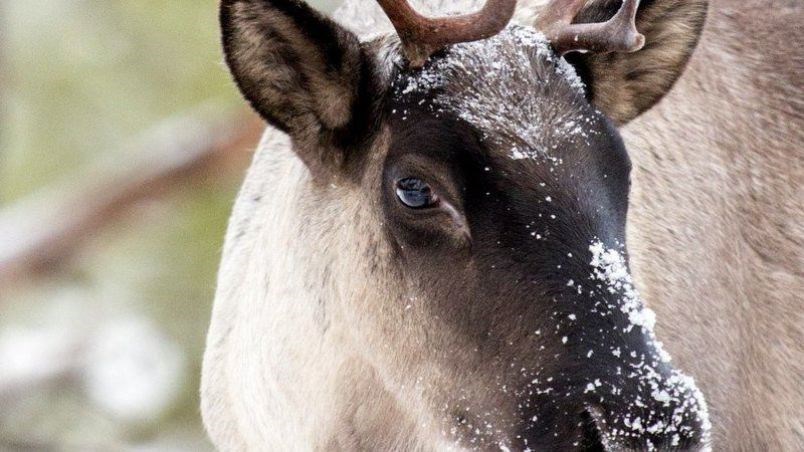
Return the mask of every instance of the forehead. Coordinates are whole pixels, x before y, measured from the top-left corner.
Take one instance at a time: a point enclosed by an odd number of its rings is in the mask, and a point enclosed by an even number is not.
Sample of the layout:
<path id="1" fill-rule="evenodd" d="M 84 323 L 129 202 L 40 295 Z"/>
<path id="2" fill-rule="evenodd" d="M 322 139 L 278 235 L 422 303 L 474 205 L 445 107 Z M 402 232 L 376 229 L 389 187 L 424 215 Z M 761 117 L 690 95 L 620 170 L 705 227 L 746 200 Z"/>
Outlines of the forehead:
<path id="1" fill-rule="evenodd" d="M 489 149 L 515 160 L 549 158 L 559 149 L 571 143 L 574 148 L 590 146 L 597 136 L 609 131 L 606 121 L 586 100 L 584 85 L 572 66 L 553 52 L 544 36 L 532 28 L 512 25 L 496 36 L 486 40 L 456 45 L 434 59 L 423 70 L 398 75 L 394 88 L 394 106 L 396 114 L 405 117 L 424 110 L 436 116 L 442 115 L 459 118 L 476 130 Z"/>
<path id="2" fill-rule="evenodd" d="M 615 227 L 612 233 L 618 236 L 626 212 L 630 163 L 619 134 L 610 121 L 587 101 L 583 84 L 572 66 L 553 52 L 543 35 L 532 28 L 513 26 L 491 39 L 452 46 L 419 71 L 402 72 L 396 76 L 393 90 L 391 127 L 396 145 L 391 147 L 392 162 L 404 155 L 415 154 L 446 161 L 483 193 L 503 192 L 518 205 L 533 206 L 521 212 L 528 216 L 539 206 L 532 201 L 549 199 L 553 208 L 586 214 L 588 226 L 600 237 L 612 235 L 598 227 L 603 216 Z"/>
<path id="3" fill-rule="evenodd" d="M 553 52 L 543 34 L 529 27 L 511 26 L 496 36 L 486 40 L 455 45 L 426 66 L 423 70 L 399 75 L 395 83 L 394 94 L 398 114 L 406 115 L 423 108 L 436 115 L 443 114 L 458 117 L 476 129 L 487 143 L 514 159 L 549 156 L 551 152 L 568 141 L 584 144 L 591 136 L 608 131 L 602 116 L 586 101 L 584 85 L 572 66 Z"/>
<path id="4" fill-rule="evenodd" d="M 480 41 L 455 45 L 432 59 L 421 71 L 400 71 L 393 83 L 392 115 L 398 128 L 406 134 L 429 136 L 437 134 L 421 126 L 428 123 L 444 132 L 454 129 L 453 118 L 472 129 L 483 143 L 482 151 L 487 160 L 498 163 L 515 173 L 558 177 L 562 174 L 569 175 L 577 182 L 587 178 L 579 177 L 579 171 L 588 174 L 627 174 L 628 160 L 618 133 L 611 123 L 586 100 L 584 85 L 573 66 L 554 53 L 544 35 L 530 27 L 510 26 L 495 37 Z"/>

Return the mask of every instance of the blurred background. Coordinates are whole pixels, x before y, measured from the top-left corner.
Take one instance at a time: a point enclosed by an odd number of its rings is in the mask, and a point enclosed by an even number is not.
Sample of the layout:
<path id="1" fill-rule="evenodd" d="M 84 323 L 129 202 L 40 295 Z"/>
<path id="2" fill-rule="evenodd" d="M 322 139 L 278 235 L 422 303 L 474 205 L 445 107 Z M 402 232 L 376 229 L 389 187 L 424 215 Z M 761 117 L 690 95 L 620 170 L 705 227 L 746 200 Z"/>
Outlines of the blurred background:
<path id="1" fill-rule="evenodd" d="M 0 450 L 210 450 L 199 416 L 198 387 L 201 358 L 215 284 L 215 278 L 227 217 L 263 124 L 244 107 L 223 65 L 218 43 L 217 2 L 190 0 L 0 0 Z M 337 0 L 315 0 L 310 3 L 330 13 Z"/>

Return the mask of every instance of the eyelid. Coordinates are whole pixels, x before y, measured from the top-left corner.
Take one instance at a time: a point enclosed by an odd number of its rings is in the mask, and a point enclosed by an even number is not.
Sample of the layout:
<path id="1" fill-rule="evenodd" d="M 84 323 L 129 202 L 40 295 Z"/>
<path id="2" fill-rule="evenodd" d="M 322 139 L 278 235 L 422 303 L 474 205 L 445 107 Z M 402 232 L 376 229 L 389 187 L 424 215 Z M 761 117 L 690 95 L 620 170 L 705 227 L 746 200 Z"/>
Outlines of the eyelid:
<path id="1" fill-rule="evenodd" d="M 472 234 L 466 222 L 465 216 L 458 211 L 450 202 L 437 202 L 438 207 L 446 211 L 452 220 L 458 232 L 465 240 L 471 244 L 472 240 Z"/>
<path id="2" fill-rule="evenodd" d="M 439 202 L 441 208 L 445 210 L 454 221 L 459 224 L 463 224 L 463 215 L 451 204 L 447 202 Z"/>

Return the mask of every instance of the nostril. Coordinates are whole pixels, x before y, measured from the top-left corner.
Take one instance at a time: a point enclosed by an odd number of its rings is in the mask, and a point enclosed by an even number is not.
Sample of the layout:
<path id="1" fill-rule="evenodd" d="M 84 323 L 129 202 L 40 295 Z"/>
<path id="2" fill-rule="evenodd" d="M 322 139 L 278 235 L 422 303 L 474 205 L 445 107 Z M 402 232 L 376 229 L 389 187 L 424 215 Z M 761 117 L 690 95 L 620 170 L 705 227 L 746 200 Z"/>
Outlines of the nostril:
<path id="1" fill-rule="evenodd" d="M 595 416 L 593 408 L 587 408 L 581 415 L 582 441 L 580 450 L 588 452 L 602 452 L 606 450 L 603 445 L 601 432 L 597 420 L 600 416 Z"/>

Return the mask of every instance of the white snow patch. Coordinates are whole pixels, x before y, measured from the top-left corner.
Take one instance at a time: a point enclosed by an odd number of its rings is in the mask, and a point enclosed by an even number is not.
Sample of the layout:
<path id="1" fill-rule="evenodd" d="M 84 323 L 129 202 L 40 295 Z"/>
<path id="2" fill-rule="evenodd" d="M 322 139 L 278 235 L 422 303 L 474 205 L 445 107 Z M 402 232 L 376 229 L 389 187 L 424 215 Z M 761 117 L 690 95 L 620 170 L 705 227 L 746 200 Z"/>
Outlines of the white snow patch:
<path id="1" fill-rule="evenodd" d="M 592 260 L 590 264 L 593 268 L 592 278 L 604 283 L 611 294 L 620 293 L 622 297 L 622 303 L 620 309 L 627 314 L 632 326 L 641 326 L 646 333 L 653 330 L 655 323 L 655 313 L 644 306 L 634 286 L 623 255 L 618 250 L 607 248 L 601 241 L 596 241 L 588 248 L 592 254 Z"/>
<path id="2" fill-rule="evenodd" d="M 686 436 L 692 433 L 690 415 L 700 424 L 703 432 L 703 442 L 708 443 L 711 428 L 706 401 L 692 378 L 676 370 L 671 370 L 669 377 L 660 368 L 672 359 L 657 339 L 654 332 L 656 319 L 653 311 L 645 307 L 636 289 L 622 253 L 615 249 L 606 247 L 601 241 L 594 241 L 589 247 L 592 257 L 590 264 L 592 268 L 591 278 L 602 284 L 602 288 L 610 294 L 617 296 L 618 303 L 617 307 L 626 314 L 630 325 L 622 332 L 627 333 L 637 326 L 647 336 L 652 349 L 648 356 L 641 355 L 632 349 L 628 356 L 639 361 L 629 364 L 633 369 L 627 377 L 636 381 L 639 390 L 636 394 L 649 393 L 653 399 L 667 407 L 674 407 L 671 419 L 660 418 L 658 413 L 651 411 L 643 418 L 632 418 L 626 412 L 619 421 L 631 431 L 621 433 L 625 435 L 642 435 L 646 433 L 668 435 L 680 441 L 675 435 Z M 645 403 L 638 394 L 632 404 L 637 407 L 644 407 Z M 611 352 L 616 357 L 622 357 L 622 350 L 618 347 Z M 654 446 L 647 444 L 649 450 Z"/>
<path id="3" fill-rule="evenodd" d="M 435 112 L 449 110 L 484 133 L 483 138 L 506 146 L 512 159 L 548 159 L 555 165 L 562 161 L 548 152 L 557 147 L 557 138 L 587 139 L 591 123 L 597 120 L 594 115 L 588 116 L 575 106 L 585 105 L 584 94 L 585 86 L 573 67 L 564 58 L 557 56 L 542 33 L 531 27 L 511 25 L 498 35 L 484 40 L 453 45 L 445 56 L 433 62 L 414 76 L 402 74 L 407 83 L 398 94 L 408 95 L 414 92 L 425 93 L 432 90 L 445 90 L 431 101 Z M 567 101 L 557 102 L 554 96 L 567 96 Z M 454 92 L 445 92 L 457 85 Z"/>

